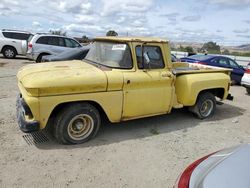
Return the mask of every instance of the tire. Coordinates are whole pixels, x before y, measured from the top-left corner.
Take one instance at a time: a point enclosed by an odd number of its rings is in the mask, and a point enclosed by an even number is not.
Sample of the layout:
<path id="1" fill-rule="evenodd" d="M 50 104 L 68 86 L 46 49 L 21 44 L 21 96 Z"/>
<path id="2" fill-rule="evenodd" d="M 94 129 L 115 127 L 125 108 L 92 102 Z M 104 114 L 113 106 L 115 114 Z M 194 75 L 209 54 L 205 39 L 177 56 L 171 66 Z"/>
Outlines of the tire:
<path id="1" fill-rule="evenodd" d="M 57 140 L 59 143 L 66 144 L 78 144 L 86 142 L 92 138 L 96 135 L 100 127 L 101 121 L 100 115 L 97 109 L 93 106 L 87 103 L 83 103 L 81 104 L 77 104 L 69 105 L 62 110 L 57 116 L 55 120 L 54 131 L 54 136 Z"/>
<path id="2" fill-rule="evenodd" d="M 197 99 L 196 104 L 192 107 L 189 109 L 200 119 L 204 119 L 212 116 L 214 113 L 216 109 L 216 101 L 215 97 L 212 93 L 208 92 L 204 92 L 200 94 L 199 95 Z"/>
<path id="3" fill-rule="evenodd" d="M 250 95 L 250 88 L 246 88 L 247 93 Z"/>
<path id="4" fill-rule="evenodd" d="M 16 57 L 17 53 L 15 48 L 14 47 L 8 46 L 9 47 L 4 47 L 4 49 L 2 51 L 3 55 L 5 58 L 12 59 Z"/>
<path id="5" fill-rule="evenodd" d="M 37 63 L 41 63 L 42 59 L 43 56 L 48 55 L 50 54 L 43 54 L 45 53 L 41 54 L 37 57 L 36 62 Z"/>

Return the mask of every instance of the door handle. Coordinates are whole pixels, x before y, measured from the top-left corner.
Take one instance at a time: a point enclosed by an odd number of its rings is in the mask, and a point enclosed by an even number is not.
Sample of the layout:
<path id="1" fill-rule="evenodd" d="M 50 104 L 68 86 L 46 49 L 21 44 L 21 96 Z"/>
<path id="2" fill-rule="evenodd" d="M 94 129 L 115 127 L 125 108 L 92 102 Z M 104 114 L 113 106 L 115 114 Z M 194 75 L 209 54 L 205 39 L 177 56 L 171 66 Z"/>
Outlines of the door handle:
<path id="1" fill-rule="evenodd" d="M 162 73 L 161 76 L 164 77 L 172 77 L 172 74 L 170 73 Z"/>

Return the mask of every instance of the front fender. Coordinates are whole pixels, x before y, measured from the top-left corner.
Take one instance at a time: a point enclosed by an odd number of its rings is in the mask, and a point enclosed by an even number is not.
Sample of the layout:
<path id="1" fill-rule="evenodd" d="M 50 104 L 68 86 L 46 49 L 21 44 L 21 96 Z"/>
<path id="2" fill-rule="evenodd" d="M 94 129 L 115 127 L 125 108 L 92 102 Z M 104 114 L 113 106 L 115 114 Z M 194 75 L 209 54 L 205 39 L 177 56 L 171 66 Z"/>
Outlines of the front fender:
<path id="1" fill-rule="evenodd" d="M 93 93 L 77 94 L 65 95 L 53 96 L 39 97 L 40 107 L 40 119 L 39 121 L 40 125 L 40 129 L 42 129 L 46 127 L 47 123 L 52 112 L 57 106 L 64 103 L 79 102 L 89 101 L 94 102 L 100 105 L 106 114 L 108 118 L 111 122 L 118 122 L 121 120 L 123 95 L 122 91 L 113 91 L 111 92 L 101 92 Z"/>

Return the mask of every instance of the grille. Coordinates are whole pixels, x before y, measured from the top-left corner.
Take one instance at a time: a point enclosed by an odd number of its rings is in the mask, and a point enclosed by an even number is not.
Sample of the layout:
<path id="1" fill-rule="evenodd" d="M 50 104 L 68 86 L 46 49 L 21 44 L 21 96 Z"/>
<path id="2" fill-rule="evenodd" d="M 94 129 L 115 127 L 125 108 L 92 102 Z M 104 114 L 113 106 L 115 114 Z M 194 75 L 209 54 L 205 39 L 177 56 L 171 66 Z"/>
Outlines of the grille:
<path id="1" fill-rule="evenodd" d="M 34 132 L 23 135 L 24 140 L 25 140 L 28 145 L 36 145 L 47 142 L 51 139 L 47 138 L 49 137 L 45 135 L 47 134 L 41 131 L 37 131 L 39 132 Z"/>

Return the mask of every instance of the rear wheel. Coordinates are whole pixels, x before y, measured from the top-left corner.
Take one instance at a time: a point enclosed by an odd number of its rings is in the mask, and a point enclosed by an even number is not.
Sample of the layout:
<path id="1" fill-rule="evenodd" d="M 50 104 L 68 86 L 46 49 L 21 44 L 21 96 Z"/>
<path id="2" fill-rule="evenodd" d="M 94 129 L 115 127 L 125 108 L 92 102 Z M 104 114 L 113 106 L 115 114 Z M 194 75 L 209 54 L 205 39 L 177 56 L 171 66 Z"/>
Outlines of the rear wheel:
<path id="1" fill-rule="evenodd" d="M 78 104 L 70 105 L 65 108 L 57 115 L 55 123 L 54 131 L 54 135 L 58 142 L 65 144 L 78 144 L 83 143 L 94 137 L 97 133 L 99 129 L 101 121 L 101 119 L 98 110 L 93 106 L 87 103 L 82 103 L 84 104 Z"/>
<path id="2" fill-rule="evenodd" d="M 250 94 L 250 88 L 246 88 L 247 93 Z"/>
<path id="3" fill-rule="evenodd" d="M 15 57 L 17 54 L 17 53 L 14 47 L 4 47 L 3 51 L 1 52 L 3 52 L 3 56 L 6 58 L 10 59 L 15 58 Z"/>
<path id="4" fill-rule="evenodd" d="M 190 107 L 190 111 L 191 111 L 195 114 L 196 114 L 199 119 L 204 119 L 209 117 L 213 115 L 216 109 L 216 101 L 215 97 L 212 93 L 208 92 L 204 92 L 204 93 L 199 94 L 196 104 L 192 107 Z"/>

